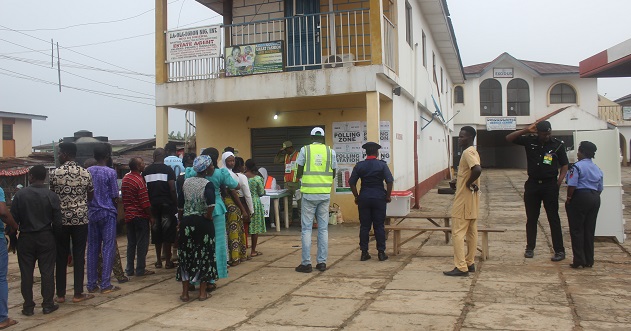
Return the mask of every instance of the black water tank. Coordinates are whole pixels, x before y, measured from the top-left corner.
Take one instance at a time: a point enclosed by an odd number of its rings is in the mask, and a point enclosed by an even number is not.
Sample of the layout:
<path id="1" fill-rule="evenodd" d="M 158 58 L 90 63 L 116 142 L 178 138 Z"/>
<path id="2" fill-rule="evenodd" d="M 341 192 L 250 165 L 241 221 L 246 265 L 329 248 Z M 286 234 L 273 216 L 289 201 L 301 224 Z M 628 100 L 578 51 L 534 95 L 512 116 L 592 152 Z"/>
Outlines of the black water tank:
<path id="1" fill-rule="evenodd" d="M 74 142 L 77 147 L 77 153 L 75 161 L 80 165 L 83 166 L 85 161 L 90 158 L 93 158 L 94 149 L 96 145 L 103 144 L 107 144 L 111 153 L 111 146 L 108 142 L 108 138 L 100 136 L 94 138 L 92 132 L 86 130 L 82 130 L 74 133 L 74 137 L 64 137 L 63 140 L 65 142 Z"/>

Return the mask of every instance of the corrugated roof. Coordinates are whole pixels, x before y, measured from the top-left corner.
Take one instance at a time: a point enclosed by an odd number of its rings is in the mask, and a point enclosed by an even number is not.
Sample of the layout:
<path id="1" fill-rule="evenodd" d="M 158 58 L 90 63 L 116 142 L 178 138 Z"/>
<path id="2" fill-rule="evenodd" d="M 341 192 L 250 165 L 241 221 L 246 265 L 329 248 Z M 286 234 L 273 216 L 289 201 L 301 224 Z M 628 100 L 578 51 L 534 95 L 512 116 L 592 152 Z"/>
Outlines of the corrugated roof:
<path id="1" fill-rule="evenodd" d="M 534 61 L 520 60 L 513 57 L 507 53 L 503 53 L 491 62 L 482 63 L 464 67 L 465 74 L 470 75 L 480 74 L 495 63 L 500 61 L 500 58 L 507 57 L 512 60 L 517 61 L 541 75 L 570 74 L 579 74 L 579 67 L 575 66 Z"/>
<path id="2" fill-rule="evenodd" d="M 624 96 L 615 100 L 614 101 L 614 102 L 619 103 L 629 101 L 631 100 L 631 94 Z"/>

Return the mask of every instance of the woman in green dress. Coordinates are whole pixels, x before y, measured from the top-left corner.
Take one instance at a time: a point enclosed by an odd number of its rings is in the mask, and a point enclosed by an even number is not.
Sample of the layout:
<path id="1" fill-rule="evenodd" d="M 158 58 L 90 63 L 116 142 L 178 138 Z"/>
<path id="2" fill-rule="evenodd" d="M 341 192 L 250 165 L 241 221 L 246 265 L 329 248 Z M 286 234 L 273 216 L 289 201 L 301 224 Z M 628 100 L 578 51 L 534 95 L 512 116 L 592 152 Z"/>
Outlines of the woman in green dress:
<path id="1" fill-rule="evenodd" d="M 213 175 L 215 169 L 210 156 L 203 155 L 195 158 L 193 168 L 198 175 L 187 179 L 183 183 L 182 192 L 178 198 L 178 210 L 181 221 L 179 225 L 179 235 L 178 250 L 179 264 L 175 279 L 182 282 L 182 293 L 179 299 L 184 302 L 189 301 L 189 283 L 200 282 L 199 295 L 199 301 L 206 300 L 210 295 L 206 290 L 209 283 L 217 279 L 217 262 L 215 258 L 215 230 L 212 217 L 216 201 L 214 184 L 205 178 Z"/>
<path id="2" fill-rule="evenodd" d="M 249 185 L 254 207 L 254 212 L 250 218 L 249 233 L 251 236 L 251 256 L 254 257 L 263 254 L 256 250 L 258 234 L 266 232 L 264 212 L 260 197 L 265 194 L 264 185 L 262 177 L 259 175 L 257 166 L 252 159 L 248 159 L 245 163 L 246 170 L 245 174 L 248 179 L 248 183 Z"/>

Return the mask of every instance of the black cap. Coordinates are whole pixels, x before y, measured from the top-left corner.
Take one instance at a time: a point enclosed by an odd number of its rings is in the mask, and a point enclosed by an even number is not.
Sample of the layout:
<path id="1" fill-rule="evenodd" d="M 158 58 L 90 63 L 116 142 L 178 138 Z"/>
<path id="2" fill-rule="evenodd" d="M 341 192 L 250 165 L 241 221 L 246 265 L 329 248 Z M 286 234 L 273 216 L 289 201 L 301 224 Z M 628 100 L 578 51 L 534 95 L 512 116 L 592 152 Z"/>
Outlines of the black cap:
<path id="1" fill-rule="evenodd" d="M 537 131 L 540 132 L 550 132 L 551 130 L 551 125 L 549 121 L 541 121 L 536 124 Z"/>
<path id="2" fill-rule="evenodd" d="M 382 148 L 381 145 L 378 144 L 374 142 L 368 142 L 363 145 L 362 146 L 363 149 L 378 149 Z"/>

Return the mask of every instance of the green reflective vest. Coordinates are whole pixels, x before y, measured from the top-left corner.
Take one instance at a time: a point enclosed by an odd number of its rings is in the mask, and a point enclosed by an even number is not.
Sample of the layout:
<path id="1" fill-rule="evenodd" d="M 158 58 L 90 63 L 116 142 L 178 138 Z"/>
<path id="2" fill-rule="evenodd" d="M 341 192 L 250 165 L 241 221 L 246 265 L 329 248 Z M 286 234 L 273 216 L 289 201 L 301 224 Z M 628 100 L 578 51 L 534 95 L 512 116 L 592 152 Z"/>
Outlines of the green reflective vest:
<path id="1" fill-rule="evenodd" d="M 302 178 L 301 188 L 300 189 L 303 194 L 329 194 L 331 190 L 331 186 L 333 182 L 333 170 L 331 166 L 332 162 L 332 153 L 330 147 L 322 144 L 312 144 L 304 147 L 306 155 L 306 160 Z"/>

